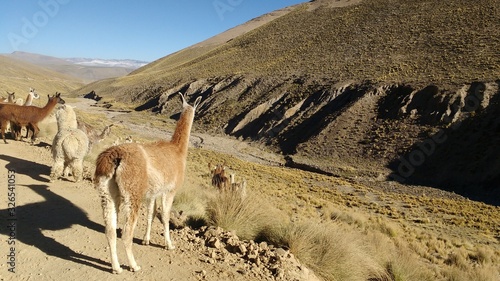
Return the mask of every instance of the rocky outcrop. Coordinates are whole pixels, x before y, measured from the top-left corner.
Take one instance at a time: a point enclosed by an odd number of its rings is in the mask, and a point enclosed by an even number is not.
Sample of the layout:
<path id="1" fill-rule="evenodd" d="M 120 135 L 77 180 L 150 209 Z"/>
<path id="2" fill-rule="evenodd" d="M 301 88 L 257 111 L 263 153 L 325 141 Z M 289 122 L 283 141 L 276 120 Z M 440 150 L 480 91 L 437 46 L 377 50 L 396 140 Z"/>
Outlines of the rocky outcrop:
<path id="1" fill-rule="evenodd" d="M 200 80 L 167 89 L 156 98 L 161 104 L 148 101 L 149 108 L 162 108 L 161 113 L 174 114 L 176 109 L 168 108 L 168 100 L 179 90 L 187 92 L 193 100 L 201 95 L 204 101 L 199 110 L 197 123 L 204 130 L 214 133 L 222 133 L 243 139 L 265 143 L 285 156 L 289 165 L 336 175 L 381 177 L 407 182 L 428 184 L 449 189 L 457 182 L 461 185 L 478 185 L 490 188 L 496 188 L 500 171 L 497 154 L 499 134 L 498 125 L 498 104 L 500 81 L 478 82 L 455 86 L 442 86 L 430 85 L 416 86 L 404 84 L 379 85 L 368 82 L 349 82 L 317 81 L 305 77 L 273 78 L 259 78 L 244 76 L 229 76 Z M 480 157 L 479 147 L 488 148 L 490 157 Z M 443 133 L 447 138 L 446 143 L 437 143 Z M 419 150 L 423 143 L 429 146 L 429 151 Z M 473 154 L 468 156 L 471 147 L 478 147 Z M 451 162 L 442 161 L 448 158 Z"/>
<path id="2" fill-rule="evenodd" d="M 235 234 L 220 228 L 203 226 L 199 229 L 194 229 L 186 227 L 175 230 L 175 236 L 187 243 L 192 244 L 194 248 L 203 253 L 202 261 L 212 264 L 219 263 L 225 263 L 238 268 L 237 272 L 242 275 L 246 275 L 251 274 L 259 277 L 263 280 L 302 281 L 320 281 L 313 272 L 299 262 L 288 250 L 270 245 L 265 242 L 260 242 L 240 240 Z"/>

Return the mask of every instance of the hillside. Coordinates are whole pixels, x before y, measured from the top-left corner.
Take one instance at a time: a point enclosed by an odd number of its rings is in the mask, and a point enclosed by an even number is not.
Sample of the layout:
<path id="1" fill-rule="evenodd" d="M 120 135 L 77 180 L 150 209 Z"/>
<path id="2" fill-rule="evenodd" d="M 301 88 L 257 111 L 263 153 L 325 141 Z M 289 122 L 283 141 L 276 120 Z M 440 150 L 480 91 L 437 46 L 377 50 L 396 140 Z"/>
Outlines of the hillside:
<path id="1" fill-rule="evenodd" d="M 30 87 L 35 88 L 38 93 L 42 95 L 54 94 L 56 92 L 60 92 L 64 94 L 74 90 L 84 85 L 81 81 L 73 77 L 66 75 L 41 67 L 32 64 L 19 61 L 0 55 L 0 87 L 3 91 L 0 95 L 6 97 L 7 95 L 6 91 L 16 93 L 16 97 L 25 99 L 28 94 Z"/>
<path id="2" fill-rule="evenodd" d="M 123 77 L 96 82 L 79 89 L 75 94 L 85 94 L 93 90 L 107 101 L 132 104 L 139 110 L 150 110 L 171 115 L 175 113 L 167 102 L 176 91 L 188 92 L 193 100 L 200 95 L 205 101 L 197 118 L 197 129 L 215 133 L 222 133 L 268 145 L 273 150 L 282 153 L 287 164 L 328 174 L 383 182 L 388 179 L 415 184 L 424 184 L 455 191 L 473 198 L 497 204 L 500 178 L 499 120 L 500 74 L 500 3 L 496 0 L 481 0 L 472 5 L 466 0 L 436 1 L 383 0 L 363 1 L 318 0 L 293 7 L 263 24 L 213 44 L 201 44 L 179 51 Z"/>

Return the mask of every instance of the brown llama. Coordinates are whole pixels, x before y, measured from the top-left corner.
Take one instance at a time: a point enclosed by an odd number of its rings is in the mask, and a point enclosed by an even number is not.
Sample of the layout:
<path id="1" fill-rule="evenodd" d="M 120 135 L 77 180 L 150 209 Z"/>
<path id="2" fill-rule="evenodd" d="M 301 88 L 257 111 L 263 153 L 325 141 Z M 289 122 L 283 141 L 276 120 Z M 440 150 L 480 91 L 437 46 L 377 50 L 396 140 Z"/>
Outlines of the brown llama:
<path id="1" fill-rule="evenodd" d="M 32 88 L 30 88 L 30 92 L 29 92 L 25 102 L 24 102 L 23 106 L 28 106 L 32 105 L 34 99 L 39 99 L 40 95 Z M 22 127 L 20 127 L 15 124 L 14 124 L 12 132 L 16 140 L 20 140 L 22 136 L 21 135 Z M 30 127 L 26 127 L 26 136 L 23 138 L 29 138 L 30 133 L 33 134 L 33 129 L 29 126 Z M 19 105 L 21 103 L 15 102 Z"/>
<path id="2" fill-rule="evenodd" d="M 215 168 L 212 173 L 212 186 L 216 187 L 220 190 L 225 190 L 229 189 L 230 185 L 230 183 L 229 179 L 225 174 L 225 164 L 217 164 Z"/>
<path id="3" fill-rule="evenodd" d="M 96 160 L 96 167 L 94 177 L 94 184 L 100 195 L 105 226 L 105 233 L 110 249 L 112 273 L 121 273 L 122 269 L 118 260 L 116 245 L 117 235 L 116 231 L 117 225 L 117 218 L 120 207 L 125 213 L 125 220 L 122 236 L 131 272 L 142 269 L 137 265 L 132 250 L 134 230 L 138 219 L 138 212 L 143 200 L 147 205 L 147 229 L 144 237 L 143 244 L 148 245 L 150 241 L 150 234 L 156 198 L 162 197 L 162 219 L 164 230 L 164 242 L 167 249 L 174 249 L 170 236 L 169 229 L 170 211 L 176 191 L 183 184 L 190 133 L 196 109 L 202 97 L 197 98 L 192 107 L 187 103 L 184 96 L 180 92 L 183 108 L 174 132 L 170 141 L 162 140 L 147 144 L 127 143 L 110 147 L 101 153 Z"/>
<path id="4" fill-rule="evenodd" d="M 48 96 L 48 102 L 44 107 L 30 106 L 23 106 L 12 104 L 0 104 L 0 121 L 2 138 L 6 144 L 5 131 L 8 123 L 10 122 L 18 128 L 20 128 L 24 126 L 33 130 L 32 141 L 37 137 L 39 131 L 38 124 L 41 121 L 50 114 L 57 104 L 63 104 L 66 102 L 60 97 L 60 93 L 56 93 L 53 97 Z"/>

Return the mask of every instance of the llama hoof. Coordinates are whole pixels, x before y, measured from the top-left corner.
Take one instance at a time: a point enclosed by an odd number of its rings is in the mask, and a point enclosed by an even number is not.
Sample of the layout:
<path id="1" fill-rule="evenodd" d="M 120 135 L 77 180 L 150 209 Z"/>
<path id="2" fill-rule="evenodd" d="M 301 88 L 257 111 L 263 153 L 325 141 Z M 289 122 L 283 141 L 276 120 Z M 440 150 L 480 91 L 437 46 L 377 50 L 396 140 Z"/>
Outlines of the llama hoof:
<path id="1" fill-rule="evenodd" d="M 176 247 L 172 245 L 166 245 L 165 248 L 167 250 L 174 250 Z"/>
<path id="2" fill-rule="evenodd" d="M 150 244 L 149 240 L 143 240 L 142 243 L 142 245 L 149 245 Z"/>
<path id="3" fill-rule="evenodd" d="M 115 274 L 119 274 L 123 272 L 123 269 L 121 268 L 116 268 L 118 269 L 113 269 L 112 273 Z"/>
<path id="4" fill-rule="evenodd" d="M 139 266 L 134 266 L 136 267 L 131 267 L 131 271 L 134 272 L 140 271 L 141 269 L 141 267 Z"/>

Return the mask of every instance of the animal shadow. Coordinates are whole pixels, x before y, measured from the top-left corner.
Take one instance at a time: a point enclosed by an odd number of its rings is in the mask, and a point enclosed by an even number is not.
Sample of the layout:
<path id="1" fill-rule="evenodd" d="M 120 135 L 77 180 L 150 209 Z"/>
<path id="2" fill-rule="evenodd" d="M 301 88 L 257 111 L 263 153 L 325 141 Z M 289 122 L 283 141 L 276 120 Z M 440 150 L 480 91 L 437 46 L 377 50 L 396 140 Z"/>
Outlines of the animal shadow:
<path id="1" fill-rule="evenodd" d="M 3 222 L 15 224 L 15 239 L 27 245 L 33 245 L 48 255 L 99 269 L 104 271 L 108 270 L 109 263 L 103 261 L 99 259 L 88 256 L 84 254 L 78 253 L 54 238 L 48 237 L 43 234 L 44 230 L 56 231 L 70 228 L 73 225 L 80 225 L 99 232 L 104 232 L 104 227 L 101 225 L 89 220 L 85 212 L 70 201 L 59 195 L 49 190 L 47 185 L 25 185 L 45 199 L 41 202 L 30 203 L 20 206 L 16 206 L 15 210 L 9 209 L 0 209 L 0 215 Z M 0 229 L 0 233 L 10 238 L 11 232 L 5 227 Z"/>
<path id="2" fill-rule="evenodd" d="M 29 176 L 33 179 L 37 181 L 44 182 L 49 182 L 49 179 L 41 176 L 44 175 L 49 175 L 51 168 L 47 165 L 42 164 L 27 160 L 19 158 L 6 155 L 0 155 L 0 159 L 7 161 L 9 163 L 4 167 L 9 170 L 14 170 L 18 174 L 23 174 Z"/>

